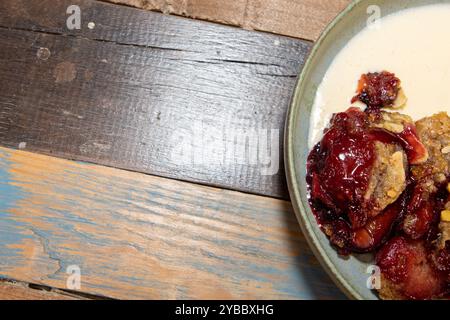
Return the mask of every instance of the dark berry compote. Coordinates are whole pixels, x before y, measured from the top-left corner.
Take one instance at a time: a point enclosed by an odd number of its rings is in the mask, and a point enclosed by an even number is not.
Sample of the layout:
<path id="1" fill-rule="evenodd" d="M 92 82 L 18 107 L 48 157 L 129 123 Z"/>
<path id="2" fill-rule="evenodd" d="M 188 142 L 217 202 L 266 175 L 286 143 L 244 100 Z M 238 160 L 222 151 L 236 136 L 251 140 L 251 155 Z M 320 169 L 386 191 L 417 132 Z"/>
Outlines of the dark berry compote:
<path id="1" fill-rule="evenodd" d="M 368 109 L 380 109 L 384 107 L 393 107 L 399 93 L 401 81 L 392 73 L 386 71 L 380 72 L 368 73 L 361 76 L 358 84 L 357 95 L 350 101 L 353 103 L 359 100 L 360 101 L 367 105 Z"/>

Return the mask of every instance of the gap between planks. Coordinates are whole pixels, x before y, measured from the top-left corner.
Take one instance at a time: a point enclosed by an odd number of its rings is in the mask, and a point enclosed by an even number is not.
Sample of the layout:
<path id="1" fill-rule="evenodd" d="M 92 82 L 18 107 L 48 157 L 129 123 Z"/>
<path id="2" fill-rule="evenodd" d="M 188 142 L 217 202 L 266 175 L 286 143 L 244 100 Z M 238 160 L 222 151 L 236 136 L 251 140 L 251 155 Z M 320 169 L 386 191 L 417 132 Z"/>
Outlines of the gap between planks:
<path id="1" fill-rule="evenodd" d="M 0 300 L 87 300 L 96 299 L 94 300 L 104 299 L 104 297 L 93 296 L 87 294 L 83 295 L 83 294 L 71 291 L 59 289 L 41 285 L 28 283 L 9 279 L 0 279 Z"/>

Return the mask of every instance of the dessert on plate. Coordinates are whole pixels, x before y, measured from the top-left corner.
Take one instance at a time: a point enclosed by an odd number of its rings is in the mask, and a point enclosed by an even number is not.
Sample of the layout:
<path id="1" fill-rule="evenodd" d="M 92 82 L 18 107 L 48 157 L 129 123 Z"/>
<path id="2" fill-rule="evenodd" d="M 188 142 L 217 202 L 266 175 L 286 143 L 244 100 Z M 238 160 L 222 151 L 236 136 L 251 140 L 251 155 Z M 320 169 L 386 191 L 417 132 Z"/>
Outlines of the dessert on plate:
<path id="1" fill-rule="evenodd" d="M 362 75 L 358 83 L 357 94 L 350 102 L 360 101 L 366 105 L 364 110 L 357 107 L 351 107 L 345 111 L 334 114 L 320 141 L 309 154 L 307 165 L 307 179 L 310 206 L 320 226 L 338 252 L 343 255 L 372 252 L 381 271 L 381 288 L 378 295 L 383 299 L 434 299 L 447 297 L 450 293 L 450 134 L 450 117 L 444 112 L 433 115 L 415 122 L 407 115 L 399 113 L 397 109 L 405 106 L 407 99 L 399 79 L 392 73 L 385 71 Z"/>

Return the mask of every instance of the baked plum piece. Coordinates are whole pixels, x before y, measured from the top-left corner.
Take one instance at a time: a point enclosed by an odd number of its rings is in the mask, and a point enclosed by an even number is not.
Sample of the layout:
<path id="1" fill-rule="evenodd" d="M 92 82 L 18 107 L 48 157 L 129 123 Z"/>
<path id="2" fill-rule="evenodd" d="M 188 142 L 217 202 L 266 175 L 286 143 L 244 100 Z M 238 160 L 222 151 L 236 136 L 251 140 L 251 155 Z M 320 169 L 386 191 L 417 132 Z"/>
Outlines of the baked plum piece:
<path id="1" fill-rule="evenodd" d="M 379 246 L 391 232 L 394 222 L 403 214 L 405 197 L 401 197 L 407 185 L 409 169 L 409 163 L 425 159 L 427 155 L 423 154 L 426 150 L 415 135 L 414 126 L 409 118 L 389 115 L 389 125 L 382 113 L 374 114 L 352 107 L 345 112 L 334 115 L 329 126 L 325 131 L 323 138 L 310 153 L 307 166 L 307 181 L 310 193 L 310 204 L 318 222 L 331 241 L 342 253 L 371 251 Z M 397 130 L 387 128 L 395 125 Z M 408 142 L 414 140 L 414 145 Z"/>
<path id="2" fill-rule="evenodd" d="M 376 110 L 387 107 L 398 108 L 404 105 L 407 99 L 401 87 L 401 80 L 392 73 L 385 71 L 380 72 L 376 72 L 364 74 L 361 77 L 358 83 L 357 91 L 357 95 L 353 98 L 351 102 L 361 101 L 362 103 L 366 104 L 369 111 Z"/>
<path id="3" fill-rule="evenodd" d="M 446 293 L 446 277 L 445 273 L 438 270 L 434 265 L 425 242 L 420 240 L 413 240 L 400 236 L 392 239 L 384 246 L 380 249 L 376 256 L 376 261 L 382 272 L 380 295 L 382 299 L 396 300 L 403 299 L 427 299 L 440 297 Z"/>
<path id="4" fill-rule="evenodd" d="M 450 244 L 447 221 L 439 221 L 440 216 L 445 216 L 445 208 L 450 207 L 450 198 L 447 189 L 442 186 L 429 200 L 434 204 L 428 209 L 433 218 L 430 223 L 419 214 L 416 218 L 422 227 L 427 225 L 427 231 L 420 237 L 400 230 L 399 235 L 383 245 L 376 255 L 376 262 L 381 270 L 381 287 L 379 291 L 381 299 L 435 299 L 450 296 Z M 415 211 L 410 211 L 410 202 L 408 202 L 407 214 Z M 413 198 L 417 196 L 414 191 L 411 201 L 416 202 Z"/>

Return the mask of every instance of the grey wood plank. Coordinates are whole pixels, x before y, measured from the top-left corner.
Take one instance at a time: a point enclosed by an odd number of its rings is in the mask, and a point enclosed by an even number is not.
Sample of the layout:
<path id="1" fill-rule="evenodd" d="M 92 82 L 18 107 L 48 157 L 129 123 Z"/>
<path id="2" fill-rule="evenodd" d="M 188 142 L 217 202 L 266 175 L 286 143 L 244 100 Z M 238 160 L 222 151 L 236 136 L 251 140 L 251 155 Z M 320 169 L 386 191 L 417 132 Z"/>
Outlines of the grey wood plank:
<path id="1" fill-rule="evenodd" d="M 282 151 L 282 140 L 285 115 L 296 78 L 312 43 L 306 41 L 244 30 L 88 0 L 69 1 L 3 0 L 0 4 L 0 114 L 0 145 L 162 176 L 275 197 L 288 198 L 284 178 Z M 82 29 L 70 31 L 66 26 L 66 8 L 73 3 L 81 7 Z M 264 150 L 267 143 L 272 146 L 272 163 L 267 165 L 268 153 Z M 86 27 L 90 21 L 96 24 L 93 29 Z M 276 138 L 271 144 L 271 133 Z M 249 159 L 256 154 L 258 159 Z"/>

